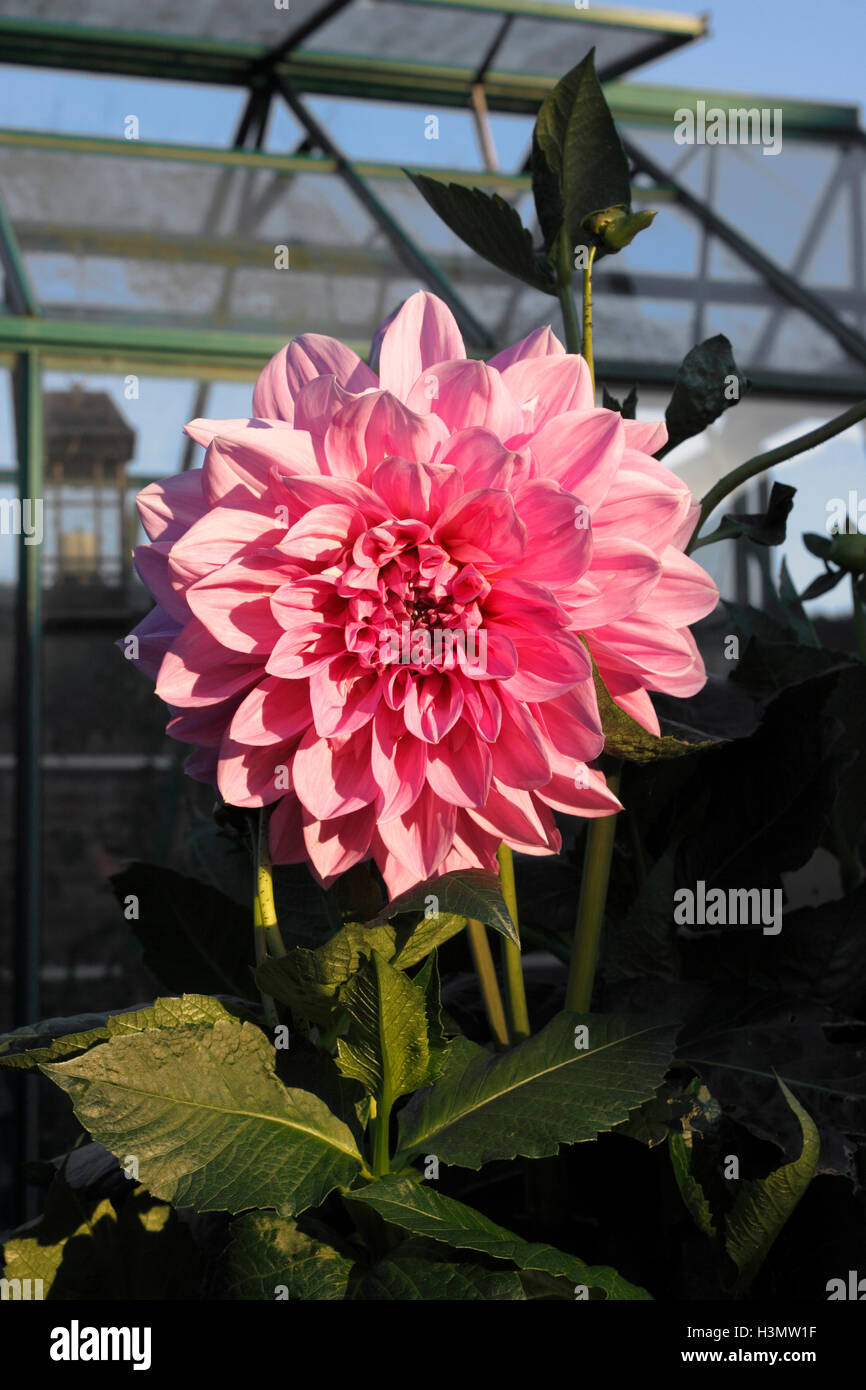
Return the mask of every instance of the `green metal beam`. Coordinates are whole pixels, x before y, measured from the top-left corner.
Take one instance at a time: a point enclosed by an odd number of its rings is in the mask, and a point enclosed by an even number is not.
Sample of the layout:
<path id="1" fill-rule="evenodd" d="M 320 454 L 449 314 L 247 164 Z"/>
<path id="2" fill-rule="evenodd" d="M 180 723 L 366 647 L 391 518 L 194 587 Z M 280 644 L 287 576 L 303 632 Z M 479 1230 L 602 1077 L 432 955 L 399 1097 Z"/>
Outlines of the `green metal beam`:
<path id="1" fill-rule="evenodd" d="M 13 313 L 20 314 L 38 315 L 40 311 L 39 305 L 31 285 L 17 235 L 0 197 L 0 260 L 4 273 L 6 302 Z"/>
<path id="2" fill-rule="evenodd" d="M 330 156 L 292 155 L 216 147 L 193 146 L 166 142 L 139 141 L 0 128 L 0 147 L 46 150 L 63 153 L 134 159 L 149 159 L 294 174 L 332 175 L 340 172 L 340 160 Z M 508 195 L 529 191 L 532 182 L 529 176 L 407 164 L 405 169 L 447 181 L 490 188 Z M 407 183 L 404 167 L 380 161 L 359 160 L 351 162 L 350 167 L 360 177 L 366 179 L 384 179 Z"/>
<path id="3" fill-rule="evenodd" d="M 94 369 L 127 372 L 145 368 L 155 374 L 187 379 L 208 378 L 254 380 L 266 362 L 292 335 L 288 332 L 277 334 L 194 329 L 115 322 L 88 322 L 83 321 L 0 315 L 0 354 L 8 359 L 23 351 L 38 349 L 43 354 L 45 366 L 89 363 Z M 362 356 L 368 352 L 368 341 L 350 343 Z"/>
<path id="4" fill-rule="evenodd" d="M 622 123 L 654 126 L 674 130 L 675 113 L 687 109 L 695 112 L 698 101 L 704 101 L 707 112 L 712 108 L 731 109 L 772 108 L 781 110 L 784 135 L 802 138 L 811 135 L 824 136 L 858 131 L 860 123 L 859 105 L 800 100 L 763 94 L 701 89 L 700 90 L 616 81 L 605 85 L 605 95 L 617 120 Z"/>
<path id="5" fill-rule="evenodd" d="M 0 20 L 0 48 L 4 63 L 233 86 L 248 86 L 256 79 L 270 54 L 266 46 L 195 37 L 136 32 L 4 18 Z M 465 66 L 414 63 L 370 55 L 331 53 L 296 48 L 272 69 L 302 93 L 466 107 L 481 53 Z M 458 10 L 518 15 L 573 26 L 578 47 L 583 25 L 600 25 L 652 35 L 652 41 L 611 65 L 606 76 L 615 77 L 706 33 L 705 19 L 603 7 L 580 10 L 528 0 L 406 0 L 455 14 Z M 503 72 L 487 74 L 485 85 L 489 110 L 533 114 L 557 79 L 553 76 Z"/>

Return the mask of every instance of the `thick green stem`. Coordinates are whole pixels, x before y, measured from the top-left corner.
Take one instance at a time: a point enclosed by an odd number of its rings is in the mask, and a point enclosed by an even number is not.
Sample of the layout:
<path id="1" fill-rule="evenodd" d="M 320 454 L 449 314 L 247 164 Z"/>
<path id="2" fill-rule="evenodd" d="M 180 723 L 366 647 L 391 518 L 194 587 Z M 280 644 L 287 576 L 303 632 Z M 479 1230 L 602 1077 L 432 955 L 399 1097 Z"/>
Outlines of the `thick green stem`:
<path id="1" fill-rule="evenodd" d="M 508 1046 L 508 1032 L 504 1009 L 495 970 L 492 954 L 485 926 L 479 920 L 467 919 L 467 936 L 492 1037 L 497 1045 L 502 1048 Z"/>
<path id="2" fill-rule="evenodd" d="M 501 951 L 506 990 L 506 1005 L 510 1043 L 515 1043 L 529 1037 L 531 1032 L 526 998 L 520 946 L 502 937 Z M 500 878 L 503 895 L 516 931 L 519 927 L 513 857 L 510 847 L 501 843 L 497 853 L 500 869 Z"/>
<path id="3" fill-rule="evenodd" d="M 576 354 L 581 353 L 581 329 L 571 288 L 573 269 L 571 250 L 563 227 L 560 234 L 556 260 L 558 296 L 563 318 L 563 325 L 567 351 Z"/>
<path id="4" fill-rule="evenodd" d="M 588 830 L 580 895 L 565 1003 L 566 1010 L 583 1013 L 590 1009 L 616 831 L 617 814 L 591 820 Z M 607 784 L 616 795 L 619 789 L 621 766 L 617 763 L 607 773 Z"/>
<path id="5" fill-rule="evenodd" d="M 389 1134 L 391 1102 L 383 1098 L 379 1103 L 373 1101 L 371 1105 L 371 1123 L 373 1131 L 373 1173 L 376 1178 L 382 1176 L 390 1172 Z"/>
<path id="6" fill-rule="evenodd" d="M 795 439 L 748 460 L 726 475 L 709 490 L 702 500 L 700 516 L 691 542 L 687 549 L 687 554 L 712 539 L 724 538 L 714 533 L 704 541 L 698 539 L 698 532 L 719 504 L 728 496 L 753 477 L 780 463 L 788 460 L 821 444 L 843 432 L 866 417 L 866 399 L 823 425 Z"/>
<path id="7" fill-rule="evenodd" d="M 286 951 L 278 924 L 274 897 L 272 867 L 268 845 L 266 812 L 263 807 L 259 819 L 257 853 L 257 896 L 268 953 L 272 957 L 285 957 Z"/>
<path id="8" fill-rule="evenodd" d="M 592 267 L 595 256 L 596 249 L 594 245 L 588 250 L 587 263 L 583 271 L 583 335 L 582 354 L 589 367 L 593 390 L 595 396 L 595 382 L 592 331 L 592 305 L 591 282 Z"/>

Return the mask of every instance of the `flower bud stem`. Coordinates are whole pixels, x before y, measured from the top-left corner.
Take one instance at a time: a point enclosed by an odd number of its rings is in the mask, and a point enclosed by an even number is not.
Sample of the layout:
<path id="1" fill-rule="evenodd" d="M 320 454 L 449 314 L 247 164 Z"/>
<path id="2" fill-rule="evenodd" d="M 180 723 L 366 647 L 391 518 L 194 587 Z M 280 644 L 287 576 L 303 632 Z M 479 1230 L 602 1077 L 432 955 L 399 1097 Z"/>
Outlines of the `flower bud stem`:
<path id="1" fill-rule="evenodd" d="M 503 937 L 501 943 L 503 972 L 505 979 L 509 1042 L 513 1044 L 528 1038 L 531 1032 L 525 990 L 520 946 Z M 504 898 L 516 930 L 518 929 L 518 915 L 513 858 L 511 848 L 502 842 L 497 853 L 500 869 L 500 879 Z"/>
<path id="2" fill-rule="evenodd" d="M 467 936 L 491 1034 L 497 1047 L 504 1048 L 508 1046 L 508 1032 L 502 1000 L 497 979 L 491 950 L 485 926 L 479 920 L 467 919 Z"/>
<path id="3" fill-rule="evenodd" d="M 565 1003 L 566 1010 L 581 1013 L 588 1012 L 590 1008 L 604 915 L 618 816 L 614 814 L 591 820 L 588 829 L 580 894 Z M 617 762 L 606 771 L 606 780 L 611 791 L 618 795 L 622 765 Z"/>

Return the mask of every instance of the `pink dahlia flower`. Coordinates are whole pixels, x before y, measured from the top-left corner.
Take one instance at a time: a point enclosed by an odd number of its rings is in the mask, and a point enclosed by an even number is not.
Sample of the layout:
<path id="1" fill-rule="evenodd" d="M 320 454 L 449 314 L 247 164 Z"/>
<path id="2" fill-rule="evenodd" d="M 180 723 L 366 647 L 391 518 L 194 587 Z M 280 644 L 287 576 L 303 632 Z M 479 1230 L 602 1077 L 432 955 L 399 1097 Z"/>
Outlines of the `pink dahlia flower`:
<path id="1" fill-rule="evenodd" d="M 251 420 L 193 421 L 186 432 L 207 448 L 202 467 L 145 487 L 137 501 L 149 542 L 134 552 L 138 571 L 159 605 L 138 627 L 140 659 L 172 713 L 168 733 L 197 747 L 186 769 L 240 808 L 274 804 L 269 833 L 274 862 L 309 861 L 322 883 L 372 856 L 393 895 L 426 878 L 463 867 L 495 868 L 499 841 L 528 854 L 552 854 L 561 847 L 553 811 L 594 818 L 621 809 L 600 772 L 588 766 L 604 747 L 589 651 L 614 699 L 647 729 L 659 732 L 648 691 L 690 696 L 702 687 L 705 671 L 688 625 L 713 610 L 718 593 L 704 570 L 682 553 L 697 518 L 697 502 L 672 472 L 651 456 L 666 439 L 664 425 L 638 423 L 595 405 L 588 366 L 544 327 L 486 363 L 468 359 L 452 313 L 433 295 L 416 293 L 381 334 L 377 374 L 333 338 L 305 333 L 275 355 L 256 382 Z"/>

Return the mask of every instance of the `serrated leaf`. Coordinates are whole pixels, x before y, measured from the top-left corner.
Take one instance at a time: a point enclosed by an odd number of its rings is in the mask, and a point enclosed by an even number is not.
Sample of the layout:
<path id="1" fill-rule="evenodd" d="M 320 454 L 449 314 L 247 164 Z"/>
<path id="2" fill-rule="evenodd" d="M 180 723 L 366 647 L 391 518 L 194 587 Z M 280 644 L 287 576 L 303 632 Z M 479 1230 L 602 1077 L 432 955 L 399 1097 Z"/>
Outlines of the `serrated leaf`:
<path id="1" fill-rule="evenodd" d="M 661 457 L 685 440 L 703 431 L 727 409 L 735 405 L 750 388 L 750 382 L 737 368 L 730 342 L 724 335 L 719 334 L 698 344 L 687 353 L 677 372 L 673 392 L 666 411 L 668 442 L 656 456 Z M 737 382 L 736 395 L 730 395 L 731 377 Z"/>
<path id="2" fill-rule="evenodd" d="M 429 1081 L 430 1061 L 424 993 L 405 974 L 395 969 L 377 952 L 373 951 L 371 957 L 340 990 L 340 1003 L 349 1018 L 349 1027 L 337 1044 L 337 1065 L 344 1076 L 359 1082 L 376 1098 L 379 1109 L 389 1112 L 395 1100 Z"/>
<path id="3" fill-rule="evenodd" d="M 427 1079 L 432 1080 L 439 1072 L 448 1044 L 441 1002 L 441 984 L 436 950 L 427 959 L 424 965 L 413 978 L 413 983 L 423 991 L 427 1021 L 428 1043 L 430 1055 L 430 1068 Z"/>
<path id="4" fill-rule="evenodd" d="M 274 1073 L 275 1051 L 266 1036 L 254 1025 L 220 1021 L 211 1026 L 188 1026 L 114 1038 L 75 1060 L 41 1067 L 44 1073 L 71 1096 L 77 1117 L 92 1136 L 117 1156 L 136 1155 L 141 1182 L 155 1195 L 175 1205 L 236 1212 L 254 1206 L 273 1207 L 291 1215 L 321 1201 L 336 1186 L 352 1181 L 363 1163 L 350 1129 L 312 1092 L 286 1088 Z"/>
<path id="5" fill-rule="evenodd" d="M 779 1085 L 788 1104 L 798 1119 L 802 1135 L 802 1147 L 799 1157 L 791 1163 L 784 1165 L 762 1179 L 743 1181 L 725 1223 L 725 1249 L 737 1268 L 738 1274 L 732 1291 L 737 1298 L 747 1292 L 774 1242 L 807 1188 L 816 1170 L 820 1147 L 818 1131 L 812 1119 L 780 1078 Z"/>
<path id="6" fill-rule="evenodd" d="M 332 1301 L 345 1299 L 349 1276 L 355 1262 L 328 1241 L 321 1223 L 309 1222 L 309 1229 L 272 1211 L 253 1211 L 240 1216 L 232 1223 L 230 1244 L 226 1253 L 222 1275 L 222 1292 L 225 1297 L 237 1300 L 258 1300 L 273 1301 L 277 1298 L 288 1300 Z"/>
<path id="7" fill-rule="evenodd" d="M 153 864 L 135 863 L 109 880 L 121 906 L 132 895 L 137 901 L 138 916 L 131 919 L 132 930 L 142 946 L 144 962 L 166 990 L 191 990 L 204 994 L 226 994 L 257 1001 L 250 971 L 253 953 L 252 898 L 247 909 L 209 885 Z"/>
<path id="8" fill-rule="evenodd" d="M 400 1151 L 391 1165 L 396 1171 L 420 1154 L 435 1154 L 442 1162 L 478 1169 L 484 1162 L 521 1156 L 542 1157 L 556 1153 L 560 1144 L 590 1140 L 627 1118 L 628 1112 L 650 1097 L 662 1081 L 672 1053 L 676 1025 L 644 1025 L 631 1019 L 612 1016 L 560 1013 L 541 1032 L 502 1055 L 496 1055 L 460 1036 L 451 1043 L 439 1080 L 414 1095 L 400 1113 Z M 576 1027 L 588 1027 L 588 1048 L 576 1048 Z"/>
<path id="9" fill-rule="evenodd" d="M 353 1299 L 368 1301 L 523 1301 L 525 1296 L 518 1272 L 501 1267 L 488 1268 L 471 1260 L 445 1256 L 441 1246 L 421 1240 L 413 1240 L 399 1246 L 365 1273 L 350 1295 Z"/>
<path id="10" fill-rule="evenodd" d="M 376 949 L 389 960 L 395 953 L 395 932 L 390 926 L 372 927 L 350 922 L 317 948 L 297 947 L 290 949 L 284 957 L 267 959 L 254 972 L 255 980 L 263 992 L 286 1004 L 299 1016 L 317 1024 L 327 1024 L 331 1022 L 339 988 L 356 973 L 363 957 Z"/>
<path id="11" fill-rule="evenodd" d="M 446 225 L 474 251 L 492 264 L 537 289 L 555 295 L 556 289 L 552 273 L 534 251 L 530 232 L 523 224 L 517 211 L 499 195 L 453 183 L 444 184 L 427 176 L 404 170 L 426 201 Z"/>
<path id="12" fill-rule="evenodd" d="M 586 57 L 557 83 L 540 108 L 535 129 L 535 137 L 549 173 L 558 180 L 562 196 L 564 217 L 570 246 L 601 241 L 585 228 L 585 221 L 592 214 L 615 206 L 630 207 L 630 183 L 628 162 L 612 116 L 595 71 L 593 48 Z"/>
<path id="13" fill-rule="evenodd" d="M 412 1233 L 456 1248 L 472 1250 L 494 1258 L 512 1262 L 522 1270 L 542 1271 L 550 1275 L 568 1279 L 572 1285 L 582 1285 L 603 1291 L 608 1299 L 649 1299 L 649 1294 L 624 1280 L 613 1268 L 589 1266 L 576 1257 L 548 1245 L 525 1241 L 472 1208 L 411 1178 L 391 1174 L 351 1193 L 347 1203 L 361 1202 L 373 1208 L 383 1219 Z"/>
<path id="14" fill-rule="evenodd" d="M 604 753 L 625 761 L 643 763 L 682 757 L 715 746 L 725 740 L 698 740 L 690 742 L 667 735 L 657 736 L 649 732 L 618 705 L 608 691 L 593 659 L 593 673 L 600 716 L 605 739 Z"/>
<path id="15" fill-rule="evenodd" d="M 429 910 L 429 899 L 433 899 L 435 910 L 429 919 L 432 923 L 439 914 L 452 913 L 464 918 L 472 918 L 481 921 L 513 942 L 519 944 L 518 936 L 502 894 L 500 880 L 496 873 L 479 869 L 456 870 L 414 887 L 396 898 L 375 918 L 367 925 L 375 927 L 403 913 Z M 401 953 L 401 965 L 412 965 L 404 949 Z M 422 930 L 420 923 L 414 931 Z M 433 944 L 442 944 L 440 939 Z"/>
<path id="16" fill-rule="evenodd" d="M 111 1037 L 143 1031 L 150 1028 L 170 1028 L 185 1024 L 212 1023 L 220 1019 L 236 1019 L 241 1012 L 212 997 L 191 994 L 176 998 L 159 998 L 151 1006 L 107 1016 L 92 1015 L 82 1016 L 77 1020 L 49 1020 L 4 1036 L 0 1041 L 0 1065 L 22 1069 L 31 1069 L 44 1063 L 63 1060 Z M 82 1031 L 61 1031 L 67 1024 L 80 1023 L 86 1019 L 101 1019 L 100 1023 Z"/>

